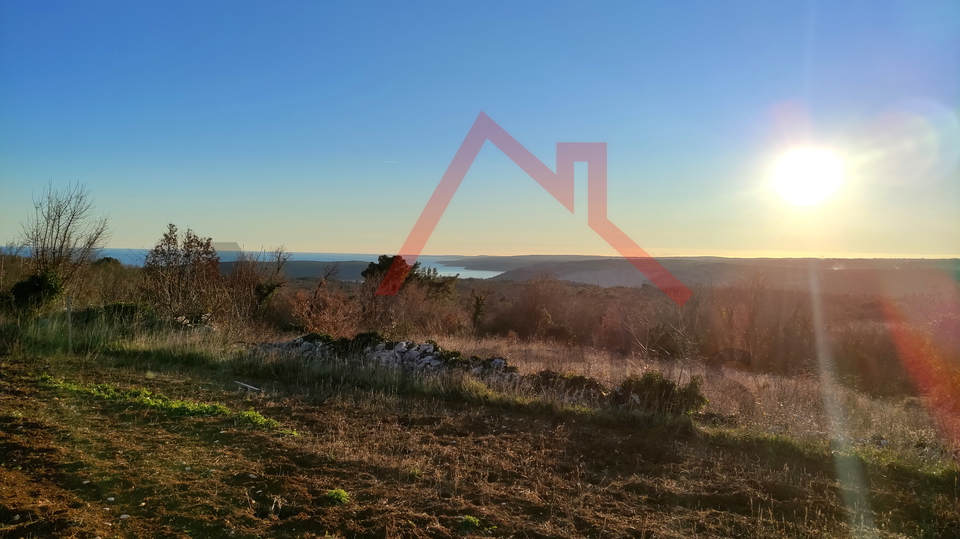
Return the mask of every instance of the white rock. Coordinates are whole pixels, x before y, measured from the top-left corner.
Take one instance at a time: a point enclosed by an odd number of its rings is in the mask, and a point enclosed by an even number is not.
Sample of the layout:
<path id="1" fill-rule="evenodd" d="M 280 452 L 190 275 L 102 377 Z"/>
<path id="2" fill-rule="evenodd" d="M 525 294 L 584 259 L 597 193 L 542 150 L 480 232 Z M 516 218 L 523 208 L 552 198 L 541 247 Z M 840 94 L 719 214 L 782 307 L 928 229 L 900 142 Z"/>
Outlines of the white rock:
<path id="1" fill-rule="evenodd" d="M 506 361 L 501 358 L 497 358 L 491 361 L 491 367 L 495 369 L 499 370 L 503 369 L 506 365 Z"/>

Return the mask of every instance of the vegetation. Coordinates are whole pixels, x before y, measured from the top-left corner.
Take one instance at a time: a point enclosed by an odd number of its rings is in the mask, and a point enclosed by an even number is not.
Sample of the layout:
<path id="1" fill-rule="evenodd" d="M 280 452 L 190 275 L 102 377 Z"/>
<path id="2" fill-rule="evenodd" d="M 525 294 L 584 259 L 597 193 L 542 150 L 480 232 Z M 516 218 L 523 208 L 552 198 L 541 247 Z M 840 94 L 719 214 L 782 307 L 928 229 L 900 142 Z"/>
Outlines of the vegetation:
<path id="1" fill-rule="evenodd" d="M 342 505 L 346 504 L 350 502 L 350 496 L 345 490 L 341 489 L 333 489 L 327 491 L 326 498 L 330 504 L 337 505 Z"/>
<path id="2" fill-rule="evenodd" d="M 180 318 L 189 323 L 201 323 L 206 314 L 218 310 L 219 286 L 222 279 L 219 267 L 219 257 L 211 245 L 211 238 L 200 238 L 190 230 L 181 236 L 176 226 L 171 223 L 160 241 L 147 255 L 144 263 L 141 288 L 144 299 L 156 308 L 161 314 L 170 318 Z"/>
<path id="3" fill-rule="evenodd" d="M 9 293 L 12 308 L 22 313 L 41 311 L 59 297 L 63 290 L 63 283 L 55 273 L 47 271 L 43 273 L 31 275 L 25 279 L 14 284 Z"/>
<path id="4" fill-rule="evenodd" d="M 407 280 L 396 296 L 376 296 L 379 270 L 360 283 L 284 280 L 282 249 L 268 260 L 249 256 L 222 270 L 209 240 L 170 226 L 142 269 L 103 259 L 85 266 L 84 278 L 68 285 L 75 302 L 70 313 L 60 309 L 56 273 L 35 273 L 31 259 L 6 251 L 0 261 L 0 485 L 0 535 L 120 537 L 422 537 L 733 537 L 956 537 L 960 532 L 957 492 L 960 376 L 960 316 L 955 300 L 929 297 L 876 298 L 825 296 L 823 342 L 833 353 L 833 366 L 817 362 L 810 301 L 801 294 L 769 289 L 761 277 L 731 286 L 702 289 L 680 310 L 650 289 L 602 289 L 543 278 L 528 282 L 466 282 L 425 272 Z M 416 374 L 366 362 L 365 349 L 410 338 L 432 344 L 444 370 Z M 306 360 L 299 348 L 256 349 L 256 343 L 292 340 L 324 346 L 329 358 Z M 480 358 L 508 358 L 500 376 L 474 373 Z"/>
<path id="5" fill-rule="evenodd" d="M 80 184 L 60 190 L 54 189 L 52 182 L 42 195 L 34 200 L 34 215 L 23 225 L 18 244 L 29 251 L 29 262 L 32 275 L 53 276 L 60 283 L 67 286 L 83 278 L 83 274 L 96 259 L 99 249 L 105 246 L 109 236 L 107 218 L 94 218 L 94 206 L 90 191 Z"/>

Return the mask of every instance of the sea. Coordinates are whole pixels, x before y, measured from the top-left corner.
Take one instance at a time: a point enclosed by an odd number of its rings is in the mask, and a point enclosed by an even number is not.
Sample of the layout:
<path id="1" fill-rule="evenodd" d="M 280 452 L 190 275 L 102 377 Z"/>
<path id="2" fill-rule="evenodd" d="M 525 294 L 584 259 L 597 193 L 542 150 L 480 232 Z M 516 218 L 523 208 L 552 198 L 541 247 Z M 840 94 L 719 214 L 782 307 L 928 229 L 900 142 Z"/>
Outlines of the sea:
<path id="1" fill-rule="evenodd" d="M 458 275 L 462 278 L 476 278 L 480 279 L 493 277 L 502 273 L 497 271 L 469 270 L 460 266 L 443 265 L 440 261 L 462 258 L 456 255 L 422 255 L 416 260 L 421 263 L 421 267 L 437 269 L 439 275 L 446 276 Z M 380 255 L 376 254 L 344 253 L 291 252 L 290 261 L 342 262 L 351 261 L 376 262 Z M 101 256 L 112 257 L 127 265 L 142 266 L 147 253 L 148 249 L 130 249 L 106 248 L 101 251 Z M 235 254 L 228 252 L 220 253 L 221 261 L 228 262 L 235 259 Z"/>

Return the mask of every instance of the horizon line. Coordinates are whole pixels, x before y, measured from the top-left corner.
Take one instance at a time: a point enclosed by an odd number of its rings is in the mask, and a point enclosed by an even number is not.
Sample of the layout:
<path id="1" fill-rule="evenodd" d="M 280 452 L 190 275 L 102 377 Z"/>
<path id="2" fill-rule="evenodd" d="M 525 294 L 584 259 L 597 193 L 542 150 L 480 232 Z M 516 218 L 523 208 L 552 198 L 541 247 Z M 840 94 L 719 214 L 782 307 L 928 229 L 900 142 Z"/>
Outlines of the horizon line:
<path id="1" fill-rule="evenodd" d="M 735 254 L 728 252 L 722 254 L 686 253 L 652 254 L 656 258 L 713 258 L 736 259 L 872 259 L 907 260 L 927 259 L 934 260 L 947 260 L 960 259 L 960 254 L 945 255 L 939 254 L 872 253 L 824 253 L 817 255 L 808 253 L 765 251 L 751 251 Z M 496 257 L 567 256 L 605 258 L 624 258 L 615 254 L 573 253 L 559 253 L 461 254 L 454 253 L 430 254 L 424 253 L 419 256 L 459 258 Z M 289 250 L 284 251 L 293 254 L 300 253 L 334 255 L 395 256 L 388 252 L 356 252 Z M 139 250 L 148 251 L 152 248 L 136 247 L 107 247 L 102 250 Z M 237 252 L 270 252 L 275 249 L 242 249 L 238 251 L 227 250 L 217 251 L 226 253 Z"/>

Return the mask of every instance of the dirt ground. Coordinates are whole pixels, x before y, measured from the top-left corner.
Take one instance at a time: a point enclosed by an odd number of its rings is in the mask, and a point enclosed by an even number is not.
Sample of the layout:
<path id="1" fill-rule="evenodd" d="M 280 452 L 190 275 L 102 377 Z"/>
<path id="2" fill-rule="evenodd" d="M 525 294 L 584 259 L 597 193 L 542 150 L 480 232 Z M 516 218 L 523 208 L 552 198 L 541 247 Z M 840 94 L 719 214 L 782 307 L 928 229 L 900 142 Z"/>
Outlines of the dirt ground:
<path id="1" fill-rule="evenodd" d="M 436 538 L 475 536 L 544 538 L 553 537 L 849 537 L 851 509 L 846 507 L 835 464 L 828 452 L 810 452 L 786 441 L 734 438 L 705 425 L 682 429 L 648 429 L 587 419 L 566 420 L 537 414 L 323 385 L 283 387 L 261 380 L 243 380 L 263 387 L 263 393 L 242 392 L 231 375 L 207 371 L 149 372 L 142 368 L 114 367 L 88 362 L 47 364 L 43 359 L 19 360 L 0 357 L 0 537 L 58 537 L 257 538 L 261 537 Z M 868 499 L 880 537 L 960 537 L 954 477 L 932 477 L 892 466 L 867 469 L 867 482 L 859 494 Z M 120 387 L 142 387 L 173 398 L 224 404 L 237 411 L 251 408 L 299 432 L 296 437 L 245 427 L 226 417 L 182 417 L 63 391 L 38 382 L 43 372 L 78 383 L 110 383 Z M 338 503 L 327 493 L 338 488 L 349 494 L 348 503 Z"/>

